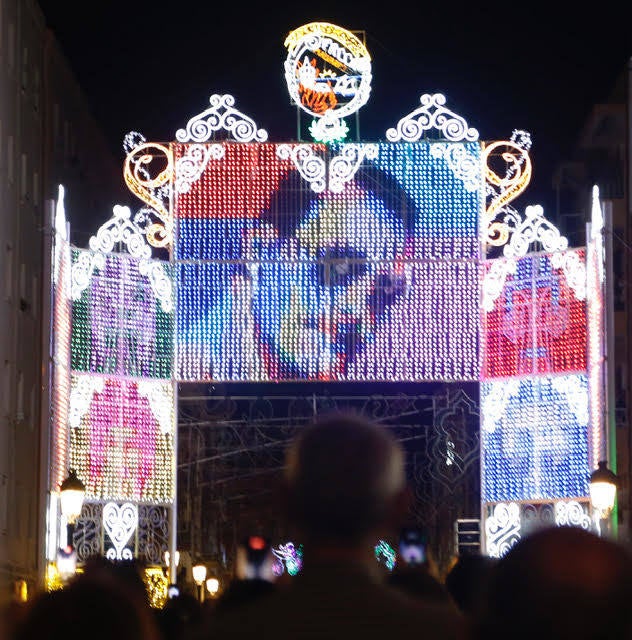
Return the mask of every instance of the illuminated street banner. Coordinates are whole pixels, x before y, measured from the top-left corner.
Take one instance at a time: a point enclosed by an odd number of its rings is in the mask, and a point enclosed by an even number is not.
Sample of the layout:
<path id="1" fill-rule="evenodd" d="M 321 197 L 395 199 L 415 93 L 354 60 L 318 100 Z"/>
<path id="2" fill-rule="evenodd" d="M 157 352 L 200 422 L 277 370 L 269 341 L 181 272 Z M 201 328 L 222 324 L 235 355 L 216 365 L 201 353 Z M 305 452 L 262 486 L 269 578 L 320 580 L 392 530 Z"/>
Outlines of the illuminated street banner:
<path id="1" fill-rule="evenodd" d="M 176 271 L 178 303 L 177 374 L 181 380 L 472 380 L 478 377 L 479 256 L 478 223 L 482 205 L 479 180 L 466 179 L 445 158 L 446 144 L 422 142 L 330 146 L 225 143 L 221 147 L 220 159 L 209 160 L 197 181 L 174 197 Z M 462 143 L 463 153 L 480 169 L 480 146 L 475 143 Z M 306 179 L 303 158 L 322 163 L 323 172 Z M 192 151 L 192 145 L 177 145 L 174 150 L 176 168 Z M 337 162 L 344 163 L 345 173 L 331 173 Z M 329 169 L 329 188 L 324 187 L 326 165 Z M 357 165 L 347 163 L 354 153 Z"/>
<path id="2" fill-rule="evenodd" d="M 587 481 L 603 449 L 604 324 L 602 224 L 595 223 L 588 246 L 573 249 L 536 204 L 520 212 L 510 204 L 525 191 L 531 177 L 530 134 L 516 129 L 508 140 L 484 142 L 464 118 L 449 109 L 444 94 L 421 94 L 418 106 L 387 129 L 381 142 L 341 141 L 348 130 L 343 118 L 363 107 L 370 94 L 371 61 L 359 35 L 326 23 L 315 22 L 291 31 L 286 40 L 285 76 L 292 101 L 312 118 L 312 142 L 276 142 L 226 94 L 212 94 L 207 108 L 190 118 L 169 143 L 149 142 L 136 131 L 125 136 L 124 180 L 143 205 L 135 214 L 120 205 L 90 240 L 89 248 L 70 248 L 60 212 L 52 261 L 53 316 L 49 549 L 56 550 L 57 489 L 70 466 L 87 487 L 86 503 L 74 535 L 81 559 L 98 552 L 114 559 L 140 557 L 149 564 L 159 564 L 167 548 L 175 558 L 177 384 L 191 382 L 349 382 L 480 383 L 481 514 L 485 553 L 500 556 L 537 521 L 590 527 Z M 446 466 L 456 460 L 446 447 Z"/>

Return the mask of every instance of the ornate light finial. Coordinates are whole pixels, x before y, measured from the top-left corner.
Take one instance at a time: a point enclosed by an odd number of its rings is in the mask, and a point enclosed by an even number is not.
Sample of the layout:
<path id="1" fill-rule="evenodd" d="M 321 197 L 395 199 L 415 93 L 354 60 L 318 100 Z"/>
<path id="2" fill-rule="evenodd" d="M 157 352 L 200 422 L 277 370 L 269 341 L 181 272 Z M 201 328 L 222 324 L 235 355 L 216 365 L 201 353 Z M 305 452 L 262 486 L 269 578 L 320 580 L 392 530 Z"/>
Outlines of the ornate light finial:
<path id="1" fill-rule="evenodd" d="M 231 134 L 237 142 L 265 142 L 268 138 L 267 130 L 258 128 L 254 120 L 233 107 L 236 99 L 231 95 L 227 94 L 222 95 L 214 94 L 209 97 L 210 107 L 188 121 L 186 127 L 176 132 L 176 138 L 178 142 L 208 142 L 212 137 L 214 133 L 223 130 Z"/>

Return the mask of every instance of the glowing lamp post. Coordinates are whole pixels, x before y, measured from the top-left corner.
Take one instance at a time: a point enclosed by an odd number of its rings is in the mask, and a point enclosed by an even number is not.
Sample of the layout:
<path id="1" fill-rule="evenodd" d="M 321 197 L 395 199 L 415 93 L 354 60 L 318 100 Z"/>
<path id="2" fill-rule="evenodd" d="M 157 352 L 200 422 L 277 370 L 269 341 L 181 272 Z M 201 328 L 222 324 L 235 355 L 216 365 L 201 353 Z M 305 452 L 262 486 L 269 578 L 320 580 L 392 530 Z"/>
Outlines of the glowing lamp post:
<path id="1" fill-rule="evenodd" d="M 164 562 L 165 566 L 163 570 L 165 574 L 170 580 L 171 584 L 175 584 L 177 581 L 177 570 L 179 565 L 180 559 L 180 552 L 177 550 L 175 551 L 174 556 L 173 570 L 172 572 L 171 559 L 171 555 L 169 550 L 165 550 L 164 555 Z"/>
<path id="2" fill-rule="evenodd" d="M 215 597 L 218 593 L 220 584 L 218 579 L 213 577 L 206 580 L 206 587 L 211 597 Z"/>
<path id="3" fill-rule="evenodd" d="M 60 484 L 60 497 L 61 513 L 67 524 L 67 545 L 72 547 L 72 537 L 76 520 L 80 516 L 82 508 L 86 490 L 85 486 L 77 476 L 75 470 L 70 470 L 69 476 Z"/>
<path id="4" fill-rule="evenodd" d="M 599 535 L 601 535 L 601 521 L 607 519 L 613 510 L 615 502 L 617 486 L 617 477 L 607 466 L 607 461 L 600 461 L 598 464 L 598 469 L 591 474 L 590 483 L 590 499 Z"/>
<path id="5" fill-rule="evenodd" d="M 57 551 L 57 569 L 62 579 L 66 580 L 74 575 L 76 568 L 76 553 L 73 546 L 74 528 L 77 518 L 80 516 L 86 491 L 85 486 L 77 476 L 75 470 L 70 470 L 68 477 L 60 484 L 60 499 L 61 515 L 66 524 L 66 534 L 65 545 Z"/>
<path id="6" fill-rule="evenodd" d="M 204 599 L 204 587 L 203 587 L 206 577 L 207 573 L 207 569 L 205 565 L 198 563 L 192 567 L 192 571 L 193 579 L 196 584 L 198 588 L 198 596 L 201 603 Z"/>

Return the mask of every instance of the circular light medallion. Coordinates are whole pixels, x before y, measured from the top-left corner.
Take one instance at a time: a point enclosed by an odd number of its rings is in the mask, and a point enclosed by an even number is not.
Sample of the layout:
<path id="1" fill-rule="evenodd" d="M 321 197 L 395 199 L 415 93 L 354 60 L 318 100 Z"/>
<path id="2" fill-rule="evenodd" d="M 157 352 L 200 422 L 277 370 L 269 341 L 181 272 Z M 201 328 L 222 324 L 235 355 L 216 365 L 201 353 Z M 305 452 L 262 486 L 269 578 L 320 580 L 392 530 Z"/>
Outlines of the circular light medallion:
<path id="1" fill-rule="evenodd" d="M 284 65 L 286 81 L 291 98 L 305 111 L 315 117 L 316 121 L 310 130 L 315 139 L 325 141 L 339 138 L 348 129 L 341 119 L 355 112 L 367 102 L 370 93 L 371 73 L 370 56 L 364 44 L 351 32 L 332 24 L 321 22 L 313 22 L 293 30 L 286 38 L 284 45 L 289 51 Z"/>

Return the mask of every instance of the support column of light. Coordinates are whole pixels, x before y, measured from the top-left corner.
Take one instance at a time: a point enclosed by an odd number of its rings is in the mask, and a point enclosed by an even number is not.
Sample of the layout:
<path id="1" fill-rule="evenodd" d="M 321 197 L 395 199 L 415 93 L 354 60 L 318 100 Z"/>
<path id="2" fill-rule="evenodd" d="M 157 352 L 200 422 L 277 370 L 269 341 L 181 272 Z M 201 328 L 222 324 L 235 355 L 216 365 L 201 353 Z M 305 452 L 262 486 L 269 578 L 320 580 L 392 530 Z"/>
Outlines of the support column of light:
<path id="1" fill-rule="evenodd" d="M 606 403 L 607 407 L 605 443 L 611 476 L 607 480 L 614 485 L 614 489 L 609 489 L 613 500 L 607 515 L 608 520 L 609 534 L 616 539 L 618 535 L 618 520 L 616 494 L 617 479 L 616 412 L 615 385 L 615 366 L 614 301 L 613 278 L 613 251 L 612 242 L 613 232 L 612 209 L 611 203 L 604 203 L 604 233 L 603 237 L 605 270 L 604 315 L 606 334 L 606 356 L 605 360 L 606 368 Z"/>
<path id="2" fill-rule="evenodd" d="M 617 537 L 616 493 L 617 489 L 616 462 L 616 430 L 614 384 L 614 315 L 612 275 L 613 271 L 612 254 L 612 214 L 610 206 L 602 208 L 600 200 L 598 186 L 593 186 L 593 194 L 591 222 L 587 225 L 589 240 L 593 246 L 598 261 L 600 286 L 603 298 L 603 324 L 602 328 L 604 335 L 601 346 L 603 367 L 602 382 L 605 392 L 603 396 L 605 408 L 600 446 L 601 458 L 598 462 L 598 468 L 590 476 L 590 503 L 596 530 L 600 536 Z M 613 470 L 608 468 L 608 459 Z"/>

